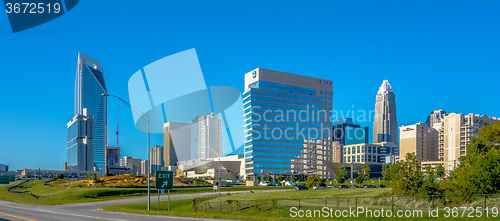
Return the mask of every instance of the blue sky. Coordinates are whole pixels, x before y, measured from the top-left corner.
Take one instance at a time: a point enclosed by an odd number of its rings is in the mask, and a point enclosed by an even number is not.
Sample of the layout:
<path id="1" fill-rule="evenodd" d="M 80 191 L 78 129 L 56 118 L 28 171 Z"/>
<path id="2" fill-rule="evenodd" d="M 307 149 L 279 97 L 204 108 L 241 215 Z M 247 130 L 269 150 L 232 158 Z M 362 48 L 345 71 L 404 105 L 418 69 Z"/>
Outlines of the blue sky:
<path id="1" fill-rule="evenodd" d="M 73 117 L 74 83 L 78 51 L 101 62 L 109 92 L 128 100 L 127 84 L 129 77 L 142 67 L 163 57 L 195 47 L 207 84 L 212 86 L 225 85 L 243 90 L 243 74 L 258 67 L 334 80 L 334 109 L 339 110 L 373 110 L 377 90 L 384 79 L 388 79 L 396 95 L 398 120 L 400 125 L 424 121 L 433 109 L 443 109 L 448 112 L 485 114 L 500 117 L 499 90 L 500 52 L 499 3 L 495 1 L 315 1 L 311 3 L 303 1 L 186 1 L 120 2 L 84 0 L 64 16 L 29 30 L 12 35 L 6 12 L 0 9 L 0 95 L 0 163 L 8 164 L 11 169 L 36 168 L 61 169 L 66 157 L 66 123 Z M 144 159 L 146 136 L 134 128 L 131 112 L 122 105 L 120 116 L 120 142 L 122 154 Z M 109 99 L 108 106 L 109 144 L 115 145 L 116 112 L 118 100 Z M 162 144 L 162 135 L 154 135 L 151 144 Z M 362 125 L 372 128 L 372 122 L 363 122 Z"/>

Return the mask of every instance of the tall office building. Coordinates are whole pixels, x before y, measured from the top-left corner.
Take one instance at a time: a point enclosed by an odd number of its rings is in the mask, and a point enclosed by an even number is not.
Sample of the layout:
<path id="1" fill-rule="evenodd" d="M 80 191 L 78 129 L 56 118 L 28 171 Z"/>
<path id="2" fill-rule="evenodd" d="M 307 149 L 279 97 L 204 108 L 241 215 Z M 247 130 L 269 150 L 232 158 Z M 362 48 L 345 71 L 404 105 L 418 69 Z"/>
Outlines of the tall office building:
<path id="1" fill-rule="evenodd" d="M 107 93 L 106 85 L 104 80 L 103 71 L 100 66 L 100 63 L 89 57 L 79 52 L 75 85 L 75 104 L 74 115 L 82 115 L 84 107 L 88 109 L 88 115 L 94 117 L 93 138 L 93 157 L 94 163 L 99 170 L 103 172 L 104 166 L 104 152 L 107 142 L 107 130 L 106 126 L 107 118 L 107 98 L 101 95 Z"/>
<path id="2" fill-rule="evenodd" d="M 375 113 L 373 127 L 373 143 L 382 142 L 392 142 L 396 144 L 398 143 L 398 127 L 396 111 L 396 107 L 395 96 L 393 91 L 388 81 L 389 80 L 384 80 L 377 93 L 376 98 L 375 109 Z"/>
<path id="3" fill-rule="evenodd" d="M 7 172 L 8 170 L 8 165 L 2 164 L 0 164 L 0 172 Z"/>
<path id="4" fill-rule="evenodd" d="M 254 176 L 270 173 L 279 174 L 295 174 L 318 175 L 327 178 L 332 178 L 333 172 L 324 164 L 333 160 L 331 139 L 333 91 L 332 81 L 260 68 L 258 68 L 245 74 L 245 90 L 243 94 L 244 112 L 244 149 L 246 162 L 245 166 L 246 174 Z"/>
<path id="5" fill-rule="evenodd" d="M 190 123 L 168 122 L 164 124 L 164 146 L 163 163 L 165 167 L 172 166 L 176 166 L 178 161 L 185 161 L 191 159 L 191 129 L 192 127 Z"/>
<path id="6" fill-rule="evenodd" d="M 418 123 L 413 125 L 404 125 L 400 127 L 400 140 L 399 144 L 400 148 L 400 160 L 406 160 L 406 155 L 409 153 L 414 153 L 418 161 L 434 161 L 438 160 L 438 131 L 434 128 L 430 127 L 426 124 L 422 123 Z"/>
<path id="7" fill-rule="evenodd" d="M 222 157 L 222 132 L 221 119 L 215 114 L 211 114 L 206 116 L 199 116 L 195 118 L 192 122 L 191 137 L 191 160 L 201 160 L 219 157 Z"/>
<path id="8" fill-rule="evenodd" d="M 94 120 L 93 116 L 89 116 L 87 108 L 83 108 L 82 114 L 78 114 L 70 120 L 67 124 L 67 170 L 74 171 L 94 171 L 94 144 L 93 140 L 94 136 Z"/>

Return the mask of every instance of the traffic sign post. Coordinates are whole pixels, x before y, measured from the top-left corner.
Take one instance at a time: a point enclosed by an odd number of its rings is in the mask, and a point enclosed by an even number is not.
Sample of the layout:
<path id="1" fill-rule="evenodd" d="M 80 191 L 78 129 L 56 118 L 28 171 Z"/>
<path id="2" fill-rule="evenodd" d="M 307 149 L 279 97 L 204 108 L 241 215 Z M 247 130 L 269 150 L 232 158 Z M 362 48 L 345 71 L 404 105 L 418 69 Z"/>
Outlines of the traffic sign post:
<path id="1" fill-rule="evenodd" d="M 158 198 L 160 189 L 161 190 L 163 194 L 164 189 L 168 191 L 168 211 L 170 211 L 170 190 L 174 189 L 173 188 L 173 172 L 171 171 L 156 171 L 155 178 L 155 187 L 158 191 Z M 159 211 L 159 207 L 158 205 L 158 209 Z"/>

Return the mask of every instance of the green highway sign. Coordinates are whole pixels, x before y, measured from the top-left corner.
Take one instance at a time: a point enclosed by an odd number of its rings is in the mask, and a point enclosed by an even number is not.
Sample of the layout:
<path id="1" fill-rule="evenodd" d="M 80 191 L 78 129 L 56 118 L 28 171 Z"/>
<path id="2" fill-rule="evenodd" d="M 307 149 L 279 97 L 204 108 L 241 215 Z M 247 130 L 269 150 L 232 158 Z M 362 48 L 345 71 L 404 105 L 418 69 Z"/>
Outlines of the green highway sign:
<path id="1" fill-rule="evenodd" d="M 171 171 L 156 171 L 155 178 L 156 179 L 155 184 L 155 188 L 158 190 L 172 190 L 173 188 L 173 172 Z"/>
<path id="2" fill-rule="evenodd" d="M 10 184 L 10 181 L 8 180 L 0 180 L 0 184 Z"/>
<path id="3" fill-rule="evenodd" d="M 0 175 L 0 180 L 4 180 L 15 181 L 15 175 Z"/>

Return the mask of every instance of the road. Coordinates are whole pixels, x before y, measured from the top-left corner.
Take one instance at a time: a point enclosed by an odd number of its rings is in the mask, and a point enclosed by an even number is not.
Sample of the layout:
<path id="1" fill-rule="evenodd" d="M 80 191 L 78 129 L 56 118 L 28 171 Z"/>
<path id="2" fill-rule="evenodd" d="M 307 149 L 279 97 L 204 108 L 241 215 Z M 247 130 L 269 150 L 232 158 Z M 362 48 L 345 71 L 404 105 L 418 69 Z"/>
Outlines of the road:
<path id="1" fill-rule="evenodd" d="M 47 205 L 23 204 L 0 200 L 0 221 L 8 220 L 17 221 L 21 220 L 36 221 L 62 221 L 73 220 L 77 221 L 98 220 L 131 221 L 138 220 L 142 221 L 165 220 L 183 221 L 206 220 L 210 219 L 189 218 L 162 216 L 122 213 L 102 211 L 97 209 L 105 206 L 114 205 L 119 205 L 137 203 L 143 203 L 147 202 L 147 197 L 136 197 L 126 199 L 103 201 L 88 203 L 57 205 Z M 199 193 L 195 194 L 187 194 L 171 195 L 171 200 L 189 199 L 205 197 L 211 195 L 211 193 Z M 151 196 L 151 210 L 156 209 L 157 201 L 157 196 Z M 255 192 L 265 192 L 286 191 L 288 190 L 264 190 Z M 251 191 L 230 192 L 235 193 L 244 194 L 248 193 Z M 167 201 L 167 196 L 163 196 L 163 201 Z"/>

